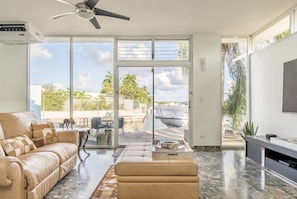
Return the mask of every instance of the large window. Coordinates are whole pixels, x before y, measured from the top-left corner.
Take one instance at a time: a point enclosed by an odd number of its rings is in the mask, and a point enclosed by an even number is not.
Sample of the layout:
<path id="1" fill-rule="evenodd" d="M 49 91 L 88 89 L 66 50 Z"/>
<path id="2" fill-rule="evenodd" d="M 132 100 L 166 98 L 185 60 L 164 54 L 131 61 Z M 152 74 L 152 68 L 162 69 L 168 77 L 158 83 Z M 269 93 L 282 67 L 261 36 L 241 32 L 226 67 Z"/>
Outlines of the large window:
<path id="1" fill-rule="evenodd" d="M 155 43 L 154 56 L 155 54 L 155 60 L 189 60 L 189 40 L 156 40 Z"/>
<path id="2" fill-rule="evenodd" d="M 142 68 L 142 64 L 149 62 L 151 68 L 155 68 L 155 84 L 159 86 L 155 88 L 155 102 L 158 102 L 158 106 L 179 106 L 188 107 L 188 69 L 190 65 L 190 39 L 124 39 L 116 40 L 116 46 L 113 38 L 88 38 L 74 37 L 70 38 L 52 38 L 47 42 L 40 44 L 30 44 L 30 109 L 40 115 L 41 119 L 55 123 L 57 127 L 63 127 L 63 119 L 73 117 L 76 127 L 91 127 L 91 131 L 87 145 L 92 146 L 105 145 L 112 145 L 110 135 L 108 139 L 104 133 L 109 132 L 114 136 L 113 129 L 120 128 L 124 131 L 129 131 L 129 122 L 134 124 L 140 114 L 142 122 L 147 114 L 151 113 L 152 97 L 152 88 L 146 85 L 152 85 L 153 70 L 146 65 L 149 75 L 149 79 L 142 71 L 137 77 L 138 85 L 135 90 L 131 89 L 134 85 L 134 73 L 135 66 Z M 118 63 L 123 62 L 133 64 L 128 66 L 131 71 L 123 76 L 114 77 L 114 58 Z M 120 99 L 117 107 L 120 112 L 115 113 L 114 92 L 114 81 L 119 82 L 119 89 Z M 181 136 L 185 135 L 183 129 L 187 129 L 187 117 L 185 125 L 179 125 L 182 127 Z M 157 62 L 166 63 L 160 69 Z M 180 96 L 175 93 L 179 92 Z"/>
<path id="3" fill-rule="evenodd" d="M 154 60 L 159 61 L 157 60 L 166 61 L 189 61 L 190 41 L 187 37 L 187 39 L 128 39 L 121 39 L 117 40 L 117 60 L 122 61 L 128 60 L 137 61 Z"/>
<path id="4" fill-rule="evenodd" d="M 63 119 L 73 117 L 77 127 L 92 127 L 91 122 L 93 118 L 106 117 L 112 118 L 113 112 L 113 39 L 109 38 L 91 39 L 93 38 L 73 38 L 73 43 L 68 39 L 62 39 L 54 38 L 54 42 L 48 42 L 40 44 L 30 44 L 30 109 L 40 115 L 41 119 L 55 123 L 57 127 L 62 127 Z M 99 130 L 95 129 L 91 134 L 88 144 L 97 146 L 99 142 L 98 137 Z M 107 145 L 107 143 L 100 141 L 100 145 Z M 94 140 L 91 139 L 94 133 Z"/>
<path id="5" fill-rule="evenodd" d="M 118 56 L 117 59 L 120 60 L 152 60 L 152 42 L 149 40 L 118 40 L 117 47 L 117 52 Z"/>
<path id="6" fill-rule="evenodd" d="M 70 44 L 69 39 L 64 39 L 62 40 L 57 40 L 56 42 L 37 44 L 30 45 L 30 109 L 39 115 L 42 119 L 56 122 L 60 122 L 64 118 L 70 118 L 70 94 L 69 90 L 70 86 Z"/>
<path id="7" fill-rule="evenodd" d="M 255 51 L 260 50 L 280 40 L 289 36 L 297 31 L 297 15 L 296 8 L 290 11 L 282 16 L 274 20 L 256 32 L 252 35 L 253 46 Z"/>
<path id="8" fill-rule="evenodd" d="M 224 81 L 223 86 L 223 125 L 223 135 L 233 134 L 237 134 L 241 132 L 241 127 L 243 123 L 247 120 L 246 116 L 247 104 L 247 73 L 248 69 L 247 50 L 247 38 L 223 38 L 221 47 L 222 55 L 223 77 Z"/>
<path id="9" fill-rule="evenodd" d="M 254 47 L 256 51 L 264 48 L 279 40 L 284 38 L 291 34 L 290 31 L 290 16 L 286 16 L 286 17 L 276 23 L 263 31 L 255 36 L 253 39 L 254 45 Z"/>

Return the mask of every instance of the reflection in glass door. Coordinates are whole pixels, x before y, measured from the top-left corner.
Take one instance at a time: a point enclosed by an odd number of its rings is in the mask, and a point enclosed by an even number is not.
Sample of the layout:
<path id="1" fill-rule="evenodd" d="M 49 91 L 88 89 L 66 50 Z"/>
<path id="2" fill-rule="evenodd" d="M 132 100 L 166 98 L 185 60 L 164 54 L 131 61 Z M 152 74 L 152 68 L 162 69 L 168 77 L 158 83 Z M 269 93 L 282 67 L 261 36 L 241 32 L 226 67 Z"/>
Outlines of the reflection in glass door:
<path id="1" fill-rule="evenodd" d="M 183 67 L 119 67 L 118 73 L 119 75 L 119 85 L 118 106 L 119 111 L 118 115 L 119 121 L 119 145 L 126 145 L 130 143 L 145 142 L 150 142 L 153 140 L 187 140 L 188 124 L 188 76 L 187 69 Z M 122 126 L 120 121 L 122 119 Z"/>
<path id="2" fill-rule="evenodd" d="M 183 140 L 188 141 L 188 123 L 189 99 L 188 95 L 189 91 L 188 84 L 188 71 L 186 67 L 155 67 L 154 72 L 154 110 L 155 114 L 154 125 L 154 140 Z"/>

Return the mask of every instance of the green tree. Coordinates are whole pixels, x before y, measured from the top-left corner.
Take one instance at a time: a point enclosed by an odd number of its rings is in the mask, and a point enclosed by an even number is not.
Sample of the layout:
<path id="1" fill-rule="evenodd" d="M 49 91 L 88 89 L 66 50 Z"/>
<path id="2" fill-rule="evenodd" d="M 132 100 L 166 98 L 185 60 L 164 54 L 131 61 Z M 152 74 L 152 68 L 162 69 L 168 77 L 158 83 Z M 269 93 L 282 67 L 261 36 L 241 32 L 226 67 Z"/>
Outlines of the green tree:
<path id="1" fill-rule="evenodd" d="M 240 58 L 240 55 L 242 55 L 242 44 L 236 43 L 222 43 L 223 59 L 224 63 L 228 65 L 230 76 L 233 82 L 229 91 L 228 90 L 227 98 L 224 104 L 224 110 L 225 114 L 227 114 L 232 117 L 232 126 L 235 130 L 239 125 L 242 118 L 246 112 L 246 67 L 244 59 Z"/>
<path id="2" fill-rule="evenodd" d="M 105 76 L 105 78 L 102 83 L 102 86 L 101 93 L 106 94 L 108 96 L 112 96 L 113 92 L 113 75 L 109 70 L 108 72 Z"/>
<path id="3" fill-rule="evenodd" d="M 96 105 L 97 103 L 96 109 L 99 110 L 108 110 L 112 109 L 112 105 L 111 103 L 107 101 L 107 99 L 104 94 L 99 94 L 97 98 L 96 99 Z"/>
<path id="4" fill-rule="evenodd" d="M 281 33 L 280 33 L 274 37 L 274 41 L 275 39 L 277 41 L 282 39 L 285 38 L 291 34 L 290 31 L 290 29 L 289 29 L 285 31 Z"/>
<path id="5" fill-rule="evenodd" d="M 124 96 L 125 99 L 135 99 L 136 94 L 137 96 L 138 85 L 136 79 L 136 75 L 132 74 L 126 74 L 123 78 L 122 83 L 119 90 L 120 94 L 120 95 Z"/>
<path id="6" fill-rule="evenodd" d="M 69 99 L 69 93 L 68 93 L 62 89 L 58 89 L 57 87 L 52 84 L 46 84 L 42 86 L 42 111 L 63 111 L 64 106 L 67 99 Z"/>
<path id="7" fill-rule="evenodd" d="M 151 103 L 151 98 L 149 92 L 146 87 L 141 87 L 143 88 L 137 88 L 137 91 L 135 95 L 135 101 L 138 102 L 148 105 Z"/>
<path id="8" fill-rule="evenodd" d="M 74 110 L 80 111 L 91 110 L 96 110 L 96 102 L 93 100 L 91 95 L 85 93 L 85 91 L 73 91 L 74 105 Z"/>

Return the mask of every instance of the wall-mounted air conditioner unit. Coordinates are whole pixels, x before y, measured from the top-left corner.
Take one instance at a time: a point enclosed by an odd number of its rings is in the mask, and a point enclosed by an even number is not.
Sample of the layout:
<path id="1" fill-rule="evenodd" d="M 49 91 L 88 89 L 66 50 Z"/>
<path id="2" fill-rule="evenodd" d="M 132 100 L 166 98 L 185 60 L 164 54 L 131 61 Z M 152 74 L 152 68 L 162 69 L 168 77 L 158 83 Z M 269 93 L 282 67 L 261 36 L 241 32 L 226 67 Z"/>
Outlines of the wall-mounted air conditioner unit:
<path id="1" fill-rule="evenodd" d="M 43 37 L 41 33 L 27 22 L 0 22 L 0 43 L 15 44 L 21 44 L 38 43 L 43 41 Z"/>

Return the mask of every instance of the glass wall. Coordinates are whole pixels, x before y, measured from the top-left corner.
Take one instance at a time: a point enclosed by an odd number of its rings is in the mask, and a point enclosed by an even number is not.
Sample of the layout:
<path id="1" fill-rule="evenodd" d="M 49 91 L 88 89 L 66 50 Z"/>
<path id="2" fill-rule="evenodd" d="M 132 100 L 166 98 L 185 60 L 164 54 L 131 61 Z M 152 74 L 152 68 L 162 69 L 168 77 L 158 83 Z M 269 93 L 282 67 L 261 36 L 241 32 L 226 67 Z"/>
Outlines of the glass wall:
<path id="1" fill-rule="evenodd" d="M 247 111 L 247 86 L 248 64 L 248 59 L 247 38 L 223 38 L 221 45 L 222 58 L 221 62 L 223 70 L 223 103 L 222 130 L 223 128 L 222 137 L 222 145 L 228 145 L 228 141 L 242 141 L 240 134 L 241 132 L 241 128 L 244 122 L 247 121 L 246 115 Z"/>
<path id="2" fill-rule="evenodd" d="M 120 135 L 126 135 L 134 129 L 135 120 L 143 121 L 148 118 L 146 114 L 150 114 L 150 133 L 153 129 L 153 115 L 154 111 L 152 108 L 154 95 L 158 106 L 183 106 L 188 110 L 188 67 L 190 67 L 190 39 L 125 39 L 117 40 L 116 46 L 113 38 L 90 38 L 74 37 L 70 38 L 53 38 L 41 44 L 30 44 L 30 110 L 34 111 L 45 121 L 54 122 L 57 128 L 64 128 L 63 120 L 71 118 L 75 121 L 74 128 L 91 128 L 87 147 L 110 146 L 114 144 L 115 129 L 119 129 Z M 121 66 L 120 76 L 114 77 L 114 62 L 114 58 L 119 63 L 124 62 L 130 64 Z M 175 119 L 172 126 L 178 127 L 180 132 L 179 139 L 184 136 L 184 129 L 188 129 L 188 118 L 185 118 L 185 125 L 177 125 Z M 133 90 L 133 74 L 137 80 L 137 89 Z M 114 78 L 119 85 L 119 91 L 114 91 Z M 114 93 L 119 93 L 119 102 L 114 103 Z M 159 122 L 167 130 L 169 124 Z M 147 66 L 148 61 L 153 65 Z M 138 119 L 135 115 L 142 115 Z M 144 130 L 137 127 L 139 131 Z M 117 108 L 115 114 L 115 104 Z"/>
<path id="3" fill-rule="evenodd" d="M 40 116 L 44 120 L 59 123 L 65 118 L 69 118 L 70 116 L 70 79 L 70 39 L 57 39 L 55 42 L 38 44 L 31 44 L 30 47 L 30 109 Z"/>
<path id="4" fill-rule="evenodd" d="M 79 127 L 88 127 L 92 129 L 86 146 L 112 146 L 112 131 L 106 131 L 109 127 L 104 121 L 113 119 L 113 40 L 109 38 L 73 38 L 73 93 L 72 91 L 73 99 L 73 104 L 72 108 L 73 112 L 73 118 Z"/>
<path id="5" fill-rule="evenodd" d="M 255 51 L 262 49 L 268 46 L 277 41 L 286 37 L 291 34 L 290 29 L 290 16 L 288 15 L 281 20 L 276 23 L 263 31 L 259 34 L 254 37 L 253 39 L 254 47 Z"/>
<path id="6" fill-rule="evenodd" d="M 73 118 L 75 123 L 74 128 L 92 128 L 87 145 L 97 146 L 101 145 L 105 146 L 112 145 L 112 139 L 107 140 L 103 135 L 106 128 L 98 129 L 98 125 L 92 127 L 92 121 L 99 118 L 103 120 L 109 118 L 113 117 L 113 50 L 113 38 L 102 38 L 98 39 L 90 38 L 73 38 L 73 42 L 70 42 L 70 38 L 53 38 L 51 41 L 40 44 L 30 44 L 30 109 L 39 115 L 45 121 L 53 122 L 57 128 L 64 128 L 63 123 L 64 119 Z"/>

